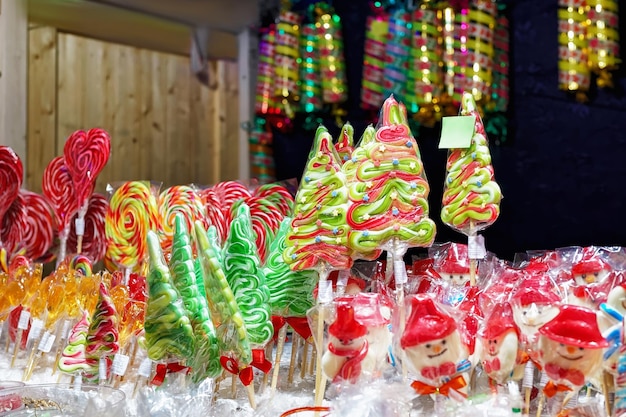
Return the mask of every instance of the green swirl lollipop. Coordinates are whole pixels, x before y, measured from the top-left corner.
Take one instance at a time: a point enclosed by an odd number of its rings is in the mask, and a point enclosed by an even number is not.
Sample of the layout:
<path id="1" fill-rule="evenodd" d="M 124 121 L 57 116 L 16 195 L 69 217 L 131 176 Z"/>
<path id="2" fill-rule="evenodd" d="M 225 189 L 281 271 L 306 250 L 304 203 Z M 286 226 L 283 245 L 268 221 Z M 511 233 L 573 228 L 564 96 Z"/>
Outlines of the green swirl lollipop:
<path id="1" fill-rule="evenodd" d="M 266 283 L 270 294 L 269 301 L 272 312 L 277 315 L 285 317 L 304 317 L 309 309 L 314 305 L 313 292 L 317 279 L 317 273 L 313 270 L 292 271 L 290 267 L 284 261 L 282 255 L 286 248 L 286 235 L 290 226 L 291 218 L 286 217 L 281 224 L 275 239 L 270 246 L 269 254 L 263 270 L 266 278 Z"/>
<path id="2" fill-rule="evenodd" d="M 218 337 L 222 350 L 235 353 L 241 366 L 249 365 L 252 360 L 252 354 L 250 344 L 242 315 L 231 288 L 229 285 L 220 262 L 219 247 L 212 246 L 207 232 L 200 221 L 196 221 L 194 226 L 198 253 L 201 263 L 201 267 L 209 308 L 213 322 L 217 329 Z"/>
<path id="3" fill-rule="evenodd" d="M 190 238 L 187 232 L 184 218 L 181 212 L 175 215 L 175 227 L 173 239 L 171 256 L 169 264 L 174 284 L 180 293 L 193 329 L 196 343 L 196 352 L 192 357 L 188 358 L 187 365 L 192 368 L 192 379 L 196 382 L 207 377 L 217 377 L 221 372 L 221 365 L 219 359 L 219 348 L 215 329 L 212 323 L 204 291 L 204 284 L 202 284 L 202 293 L 198 288 Z"/>
<path id="4" fill-rule="evenodd" d="M 144 328 L 146 345 L 148 356 L 151 360 L 158 361 L 172 356 L 181 360 L 194 354 L 195 342 L 193 329 L 177 290 L 173 287 L 169 269 L 165 264 L 158 237 L 154 232 L 150 231 L 148 235 L 148 244 L 150 257 L 149 272 L 147 279 L 148 295 Z"/>
<path id="5" fill-rule="evenodd" d="M 237 209 L 235 217 L 231 223 L 230 231 L 224 246 L 223 255 L 224 271 L 228 282 L 233 292 L 242 314 L 250 343 L 256 345 L 261 346 L 268 342 L 273 336 L 273 329 L 269 304 L 269 291 L 265 282 L 265 278 L 257 250 L 248 206 L 243 202 Z"/>

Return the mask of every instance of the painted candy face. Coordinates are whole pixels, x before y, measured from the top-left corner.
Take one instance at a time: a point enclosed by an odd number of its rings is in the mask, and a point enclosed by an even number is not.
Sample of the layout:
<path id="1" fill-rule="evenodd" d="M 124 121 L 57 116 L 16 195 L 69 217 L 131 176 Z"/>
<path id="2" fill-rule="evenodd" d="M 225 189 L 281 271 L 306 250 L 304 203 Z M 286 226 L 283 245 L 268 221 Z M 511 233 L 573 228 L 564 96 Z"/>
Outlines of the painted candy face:
<path id="1" fill-rule="evenodd" d="M 590 272 L 582 274 L 574 275 L 573 277 L 577 285 L 587 285 L 596 283 L 604 281 L 610 273 L 610 269 L 604 269 L 594 272 Z"/>
<path id="2" fill-rule="evenodd" d="M 425 366 L 438 366 L 447 363 L 459 363 L 463 358 L 464 351 L 458 330 L 444 338 L 431 341 L 406 348 L 405 351 L 406 356 L 411 365 L 418 371 Z"/>
<path id="3" fill-rule="evenodd" d="M 530 303 L 532 304 L 525 306 L 514 305 L 513 308 L 515 322 L 523 333 L 527 336 L 534 336 L 540 327 L 554 318 L 559 312 L 558 307 L 547 304 Z"/>
<path id="4" fill-rule="evenodd" d="M 464 286 L 470 282 L 470 274 L 454 273 L 442 273 L 441 276 L 445 281 L 452 285 L 459 286 Z"/>
<path id="5" fill-rule="evenodd" d="M 482 339 L 481 342 L 483 346 L 481 357 L 483 363 L 483 367 L 490 377 L 495 379 L 501 384 L 505 379 L 509 377 L 515 366 L 519 344 L 518 338 L 515 331 L 508 331 L 503 334 L 493 339 Z"/>
<path id="6" fill-rule="evenodd" d="M 541 336 L 540 341 L 540 349 L 542 357 L 542 361 L 546 366 L 548 370 L 556 366 L 565 370 L 576 370 L 581 372 L 588 377 L 597 371 L 602 362 L 602 358 L 603 350 L 580 347 L 572 345 L 560 343 L 552 340 L 545 336 Z M 561 372 L 560 378 L 566 379 L 565 374 Z M 553 375 L 548 375 L 553 379 L 558 379 Z"/>

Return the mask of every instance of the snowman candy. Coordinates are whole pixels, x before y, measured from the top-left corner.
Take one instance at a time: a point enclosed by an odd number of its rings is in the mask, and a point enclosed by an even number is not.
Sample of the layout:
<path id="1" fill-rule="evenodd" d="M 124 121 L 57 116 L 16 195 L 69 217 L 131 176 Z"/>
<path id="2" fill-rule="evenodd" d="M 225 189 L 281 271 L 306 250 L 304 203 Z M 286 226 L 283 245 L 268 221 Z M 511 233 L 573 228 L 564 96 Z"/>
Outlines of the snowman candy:
<path id="1" fill-rule="evenodd" d="M 521 345 L 520 343 L 519 330 L 513 318 L 513 312 L 510 303 L 498 303 L 493 308 L 490 315 L 486 319 L 483 326 L 479 332 L 480 345 L 482 346 L 480 357 L 482 366 L 485 372 L 491 380 L 500 385 L 512 378 L 516 367 L 523 367 L 520 350 Z"/>
<path id="2" fill-rule="evenodd" d="M 592 249 L 586 248 L 583 252 L 582 257 L 579 261 L 573 264 L 571 271 L 572 284 L 568 290 L 568 304 L 572 304 L 595 309 L 606 300 L 609 291 L 614 285 L 614 278 L 613 269 L 609 263 L 603 259 L 601 255 Z"/>
<path id="3" fill-rule="evenodd" d="M 437 306 L 431 297 L 421 294 L 410 297 L 411 308 L 404 331 L 400 340 L 400 345 L 409 370 L 414 373 L 416 379 L 411 385 L 419 395 L 436 394 L 442 394 L 449 397 L 452 392 L 457 392 L 464 396 L 468 378 L 464 372 L 469 370 L 468 349 L 462 341 L 461 332 L 454 318 Z"/>
<path id="4" fill-rule="evenodd" d="M 444 281 L 450 285 L 457 287 L 463 287 L 470 284 L 470 265 L 467 246 L 463 244 L 451 243 L 441 260 L 436 263 L 436 270 Z"/>
<path id="5" fill-rule="evenodd" d="M 354 307 L 346 303 L 339 303 L 337 306 L 336 317 L 328 329 L 329 339 L 324 353 L 322 357 L 322 370 L 326 376 L 334 383 L 340 383 L 344 381 L 351 383 L 356 383 L 361 375 L 362 364 L 368 352 L 368 343 L 366 338 L 367 330 L 366 326 L 358 322 L 355 318 L 355 314 Z"/>
<path id="6" fill-rule="evenodd" d="M 549 398 L 560 392 L 569 392 L 572 396 L 592 377 L 601 369 L 603 357 L 603 349 L 609 345 L 600 332 L 595 312 L 584 307 L 569 305 L 563 305 L 556 317 L 547 323 L 539 329 L 540 336 L 538 346 L 541 364 L 550 381 L 544 386 L 544 394 Z"/>

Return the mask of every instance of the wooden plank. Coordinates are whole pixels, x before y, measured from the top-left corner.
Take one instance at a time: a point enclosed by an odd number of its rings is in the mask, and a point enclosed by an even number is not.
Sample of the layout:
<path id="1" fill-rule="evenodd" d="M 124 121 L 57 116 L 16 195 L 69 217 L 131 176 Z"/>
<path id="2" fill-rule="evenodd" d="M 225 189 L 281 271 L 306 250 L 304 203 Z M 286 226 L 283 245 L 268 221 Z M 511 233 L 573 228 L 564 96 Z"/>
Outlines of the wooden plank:
<path id="1" fill-rule="evenodd" d="M 58 61 L 57 66 L 58 70 L 57 83 L 57 128 L 56 155 L 62 155 L 65 142 L 68 136 L 76 130 L 82 128 L 87 97 L 84 92 L 86 87 L 84 80 L 85 68 L 85 60 L 78 59 L 85 51 L 86 38 L 64 34 L 58 34 Z"/>
<path id="2" fill-rule="evenodd" d="M 211 62 L 209 76 L 213 95 L 214 111 L 213 116 L 211 121 L 213 125 L 213 152 L 211 156 L 211 162 L 213 166 L 213 175 L 217 181 L 222 181 L 226 179 L 223 175 L 222 163 L 229 163 L 223 159 L 224 149 L 224 138 L 226 134 L 226 126 L 227 98 L 225 93 L 226 89 L 226 74 L 225 67 L 223 62 Z"/>
<path id="3" fill-rule="evenodd" d="M 0 38 L 2 42 L 0 49 L 0 144 L 11 146 L 21 159 L 25 171 L 27 172 L 27 104 L 28 97 L 27 92 L 28 33 L 27 4 L 21 0 L 2 0 L 0 4 Z"/>
<path id="4" fill-rule="evenodd" d="M 152 98 L 151 102 L 152 110 L 148 116 L 148 121 L 150 129 L 146 137 L 149 142 L 149 147 L 150 163 L 148 169 L 148 179 L 158 182 L 162 182 L 167 181 L 169 174 L 169 168 L 166 164 L 166 152 L 167 138 L 166 131 L 167 127 L 166 122 L 167 106 L 166 108 L 167 96 L 167 72 L 163 65 L 163 55 L 159 53 L 151 53 L 151 63 L 152 79 L 151 88 Z"/>
<path id="5" fill-rule="evenodd" d="M 27 160 L 26 185 L 28 189 L 37 192 L 41 192 L 41 187 L 43 172 L 48 163 L 56 156 L 56 136 L 57 132 L 56 125 L 56 90 L 57 34 L 56 29 L 48 27 L 38 27 L 29 29 L 28 90 L 28 128 L 27 147 L 28 151 Z"/>
<path id="6" fill-rule="evenodd" d="M 199 184 L 206 185 L 212 185 L 218 181 L 218 173 L 219 161 L 213 160 L 215 153 L 214 121 L 216 116 L 216 110 L 214 98 L 216 86 L 213 78 L 214 76 L 215 62 L 210 62 L 208 67 L 212 70 L 209 77 L 213 80 L 213 86 L 211 87 L 202 84 L 196 80 L 192 83 L 191 92 L 191 113 L 190 124 L 196 126 L 195 134 L 196 140 L 196 156 L 195 160 L 196 170 L 196 180 Z"/>
<path id="7" fill-rule="evenodd" d="M 190 174 L 192 170 L 194 156 L 190 149 L 191 141 L 188 134 L 189 112 L 189 86 L 190 74 L 188 61 L 177 57 L 169 56 L 166 61 L 167 75 L 167 98 L 166 105 L 167 109 L 166 120 L 167 144 L 167 163 L 169 167 L 169 174 L 166 186 L 188 184 L 194 181 Z"/>
<path id="8" fill-rule="evenodd" d="M 232 62 L 221 61 L 217 64 L 222 68 L 224 75 L 222 79 L 222 84 L 219 89 L 225 106 L 225 110 L 219 118 L 223 118 L 223 131 L 220 137 L 221 143 L 221 149 L 220 156 L 222 163 L 220 177 L 223 180 L 234 180 L 239 179 L 247 181 L 248 177 L 242 178 L 240 172 L 239 163 L 240 135 L 239 137 L 240 127 L 238 93 L 239 95 L 238 81 L 239 75 L 238 73 L 237 64 Z"/>

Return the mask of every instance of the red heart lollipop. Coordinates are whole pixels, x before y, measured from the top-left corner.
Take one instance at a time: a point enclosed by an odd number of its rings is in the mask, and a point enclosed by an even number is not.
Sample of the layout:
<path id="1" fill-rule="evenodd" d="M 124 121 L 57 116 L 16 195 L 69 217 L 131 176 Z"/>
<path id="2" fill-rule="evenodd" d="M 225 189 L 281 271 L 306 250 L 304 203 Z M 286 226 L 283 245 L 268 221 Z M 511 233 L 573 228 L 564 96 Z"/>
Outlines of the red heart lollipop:
<path id="1" fill-rule="evenodd" d="M 17 196 L 22 183 L 23 169 L 21 161 L 11 148 L 6 146 L 0 146 L 0 225 L 5 214 Z"/>
<path id="2" fill-rule="evenodd" d="M 87 132 L 80 130 L 73 133 L 67 140 L 64 147 L 64 155 L 74 186 L 79 208 L 86 204 L 94 188 L 97 177 L 108 161 L 110 154 L 110 135 L 103 129 L 94 128 Z"/>
<path id="3" fill-rule="evenodd" d="M 85 217 L 85 227 L 82 245 L 82 254 L 88 256 L 94 264 L 104 257 L 106 249 L 105 224 L 105 219 L 108 206 L 108 201 L 106 197 L 101 194 L 95 193 L 90 197 L 88 208 Z M 73 248 L 77 246 L 77 242 L 78 238 L 74 229 L 72 229 L 69 234 L 67 243 L 69 248 Z"/>
<path id="4" fill-rule="evenodd" d="M 50 203 L 55 213 L 59 232 L 61 233 L 69 226 L 71 218 L 78 211 L 78 205 L 72 181 L 68 167 L 66 165 L 64 157 L 60 156 L 55 158 L 49 163 L 44 172 L 42 184 L 42 190 L 44 195 Z"/>
<path id="5" fill-rule="evenodd" d="M 25 227 L 23 233 L 23 240 L 25 247 L 27 257 L 34 260 L 38 260 L 46 255 L 52 244 L 56 225 L 54 211 L 46 199 L 42 195 L 22 189 L 19 193 L 23 196 L 25 203 Z"/>

